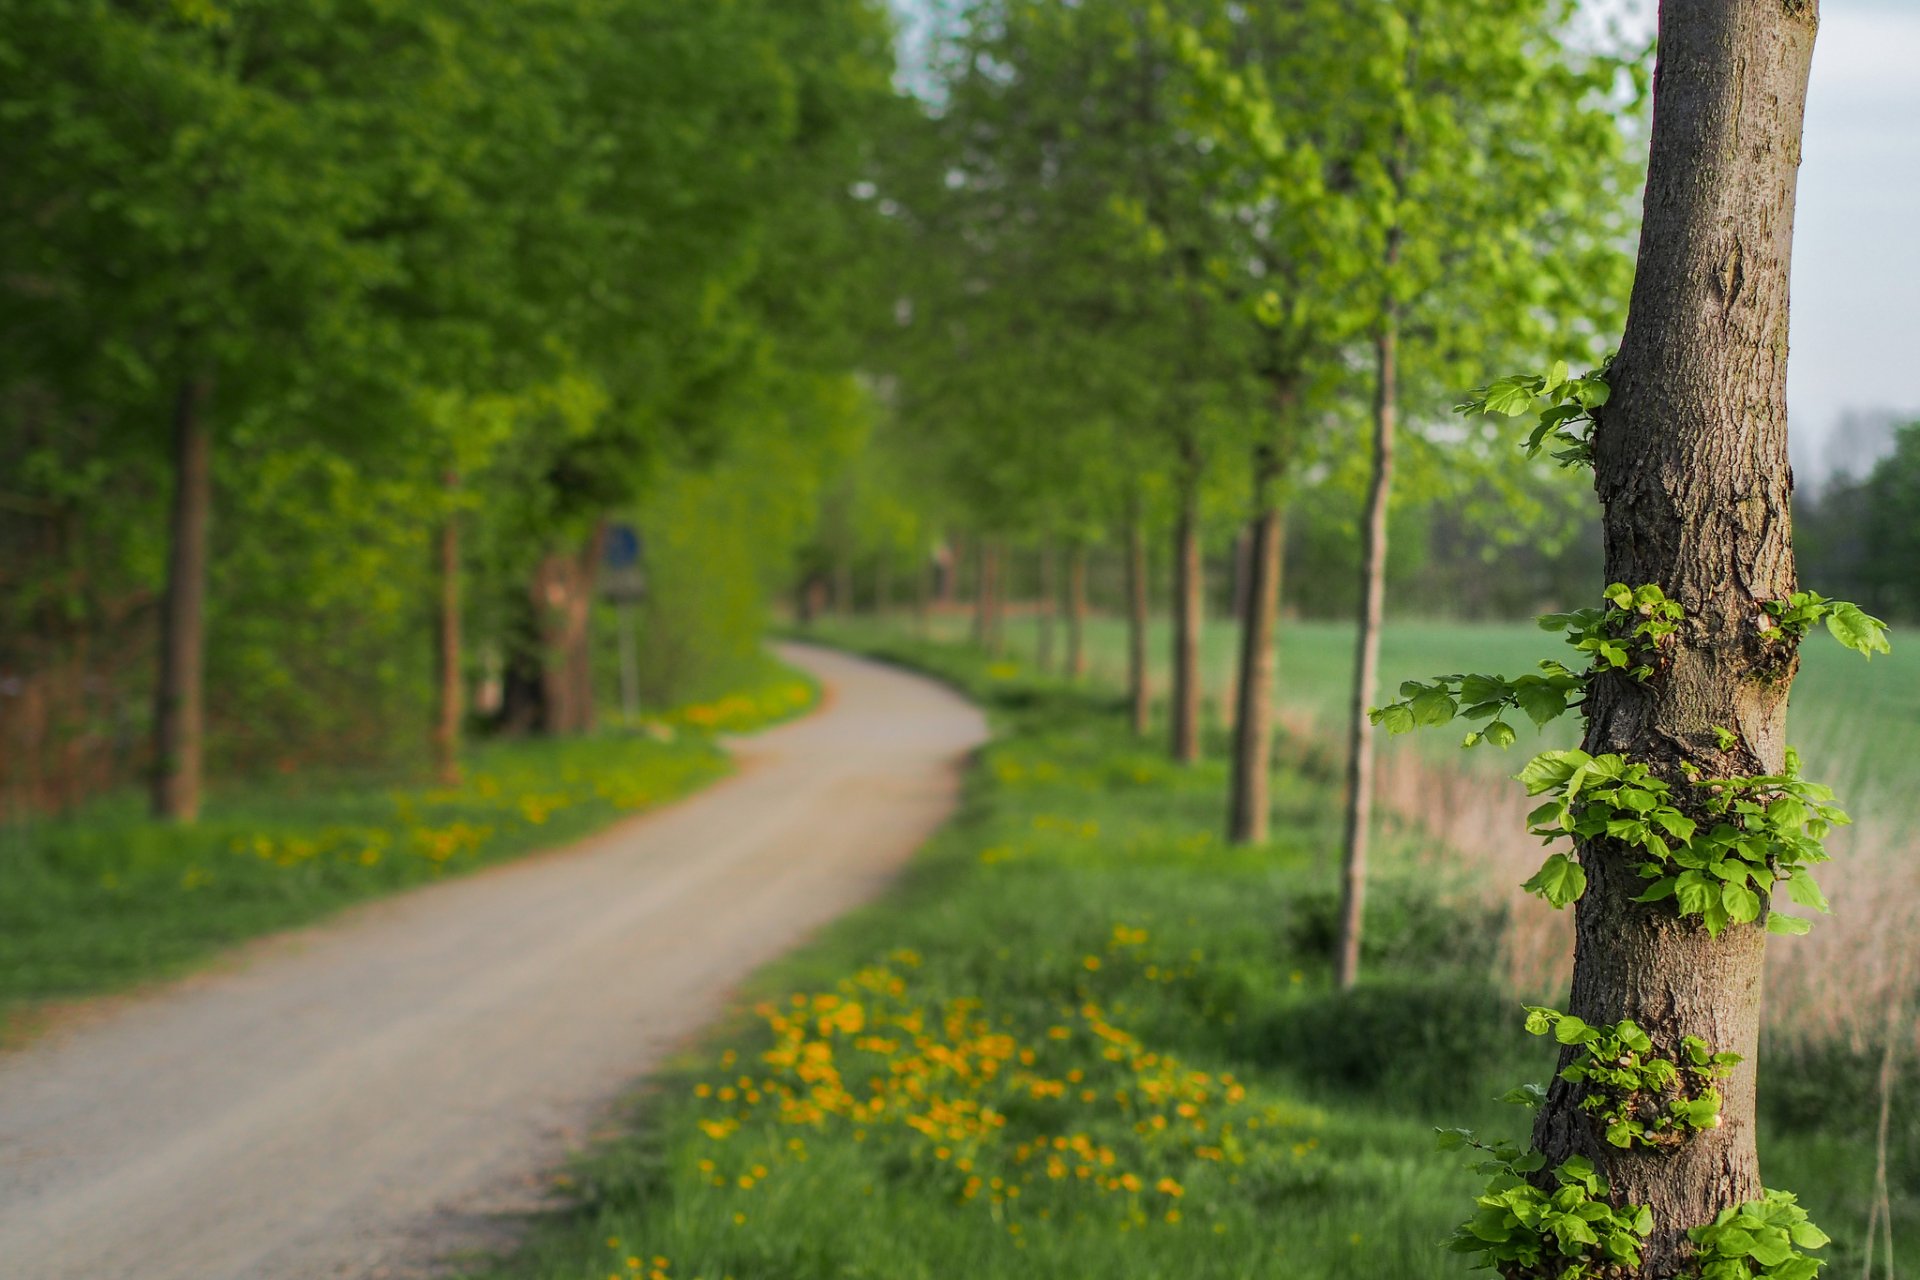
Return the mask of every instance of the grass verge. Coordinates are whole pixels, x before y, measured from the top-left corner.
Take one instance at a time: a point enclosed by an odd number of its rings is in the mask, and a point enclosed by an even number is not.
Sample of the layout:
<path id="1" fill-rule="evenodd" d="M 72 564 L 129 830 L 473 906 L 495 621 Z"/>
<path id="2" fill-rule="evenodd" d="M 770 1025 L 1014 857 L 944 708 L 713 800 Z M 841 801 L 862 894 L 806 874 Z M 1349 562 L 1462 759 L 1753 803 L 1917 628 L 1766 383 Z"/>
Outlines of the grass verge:
<path id="1" fill-rule="evenodd" d="M 631 1132 L 592 1151 L 563 1179 L 573 1202 L 485 1275 L 497 1280 L 823 1280 L 827 1277 L 1179 1277 L 1396 1278 L 1463 1275 L 1465 1262 L 1437 1244 L 1466 1213 L 1477 1179 L 1432 1141 L 1439 1123 L 1519 1137 L 1527 1116 L 1492 1097 L 1551 1069 L 1551 1049 L 1521 1032 L 1516 1004 L 1489 979 L 1492 930 L 1415 832 L 1390 837 L 1374 887 L 1366 985 L 1344 999 L 1330 989 L 1335 809 L 1330 780 L 1288 768 L 1277 782 L 1278 839 L 1262 849 L 1229 849 L 1215 838 L 1224 773 L 1217 762 L 1182 770 L 1126 734 L 1117 705 L 948 648 L 866 633 L 838 637 L 945 676 L 990 708 L 997 733 L 973 773 L 961 813 L 919 856 L 892 894 L 758 977 L 736 1019 L 637 1101 Z M 1868 1155 L 1828 1113 L 1801 1126 L 1770 1121 L 1769 1167 L 1842 1237 L 1863 1220 Z"/>
<path id="2" fill-rule="evenodd" d="M 152 823 L 136 796 L 114 796 L 63 817 L 0 829 L 0 1028 L 27 1022 L 38 1002 L 84 996 L 175 973 L 232 942 L 315 919 L 351 903 L 574 840 L 625 816 L 670 801 L 728 771 L 715 734 L 748 731 L 811 707 L 818 691 L 807 676 L 770 659 L 752 684 L 721 699 L 674 708 L 636 726 L 580 739 L 483 743 L 471 750 L 459 785 L 429 788 L 291 776 L 214 792 L 202 821 L 188 828 Z"/>

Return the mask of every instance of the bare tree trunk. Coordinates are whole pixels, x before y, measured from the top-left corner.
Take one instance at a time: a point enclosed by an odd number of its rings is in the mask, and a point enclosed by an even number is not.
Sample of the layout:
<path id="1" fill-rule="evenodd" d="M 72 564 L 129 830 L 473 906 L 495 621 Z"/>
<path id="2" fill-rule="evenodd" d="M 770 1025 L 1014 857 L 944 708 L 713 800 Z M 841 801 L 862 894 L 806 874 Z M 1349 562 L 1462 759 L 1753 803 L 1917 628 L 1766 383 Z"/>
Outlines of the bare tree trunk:
<path id="1" fill-rule="evenodd" d="M 1204 574 L 1200 541 L 1198 475 L 1190 467 L 1183 476 L 1175 535 L 1174 630 L 1171 722 L 1171 753 L 1180 764 L 1199 761 L 1201 700 L 1200 653 L 1203 608 Z"/>
<path id="2" fill-rule="evenodd" d="M 1336 957 L 1336 983 L 1341 990 L 1351 989 L 1358 977 L 1363 923 L 1375 764 L 1369 710 L 1374 700 L 1384 602 L 1389 512 L 1397 406 L 1397 315 L 1390 305 L 1376 341 L 1376 382 L 1373 409 L 1374 438 L 1371 475 L 1362 527 L 1362 583 L 1355 651 L 1355 674 L 1349 733 L 1340 926 Z M 1387 259 L 1390 269 L 1397 259 L 1398 231 L 1390 232 Z"/>
<path id="3" fill-rule="evenodd" d="M 190 378 L 178 389 L 174 418 L 174 493 L 170 521 L 169 558 L 155 708 L 152 810 L 155 817 L 182 824 L 196 821 L 201 803 L 203 765 L 205 606 L 209 552 L 208 531 L 211 503 L 211 434 L 204 418 L 211 387 L 205 378 Z"/>
<path id="4" fill-rule="evenodd" d="M 1817 19 L 1814 0 L 1667 0 L 1661 7 L 1651 155 L 1637 270 L 1628 321 L 1595 438 L 1596 486 L 1603 505 L 1607 581 L 1658 584 L 1686 609 L 1686 622 L 1644 683 L 1614 672 L 1596 677 L 1589 698 L 1586 750 L 1621 753 L 1649 765 L 1684 798 L 1689 767 L 1709 777 L 1777 773 L 1783 764 L 1785 709 L 1798 654 L 1759 607 L 1795 589 L 1785 402 L 1789 260 L 1806 85 Z M 1765 932 L 1761 922 L 1731 926 L 1716 939 L 1676 916 L 1671 903 L 1642 904 L 1635 855 L 1602 839 L 1580 849 L 1589 884 L 1577 907 L 1571 1012 L 1593 1024 L 1632 1018 L 1668 1051 L 1687 1033 L 1746 1058 L 1725 1083 L 1722 1123 L 1663 1153 L 1623 1153 L 1601 1140 L 1580 1110 L 1580 1089 L 1556 1078 L 1536 1124 L 1534 1143 L 1552 1162 L 1585 1154 L 1624 1201 L 1650 1204 L 1655 1225 L 1642 1275 L 1673 1277 L 1691 1252 L 1685 1231 L 1762 1192 L 1754 1135 L 1755 1073 Z M 1716 726 L 1737 735 L 1728 751 L 1716 745 Z"/>
<path id="5" fill-rule="evenodd" d="M 436 563 L 438 588 L 435 635 L 437 702 L 433 738 L 436 775 L 445 786 L 459 782 L 458 756 L 462 710 L 460 554 L 458 516 L 450 509 L 440 526 L 436 540 Z M 459 486 L 459 477 L 450 471 L 444 481 L 450 496 Z"/>
<path id="6" fill-rule="evenodd" d="M 1067 651 L 1067 675 L 1076 682 L 1084 679 L 1087 673 L 1087 655 L 1085 645 L 1085 628 L 1088 609 L 1087 593 L 1088 579 L 1087 550 L 1083 543 L 1075 543 L 1071 549 L 1068 568 Z"/>
<path id="7" fill-rule="evenodd" d="M 1237 679 L 1228 832 L 1232 844 L 1263 843 L 1269 836 L 1272 724 L 1275 669 L 1275 622 L 1277 614 L 1282 544 L 1282 514 L 1274 500 L 1277 467 L 1270 452 L 1262 449 L 1254 462 L 1256 515 L 1250 524 Z"/>
<path id="8" fill-rule="evenodd" d="M 1145 737 L 1151 730 L 1151 694 L 1148 656 L 1149 594 L 1147 546 L 1138 503 L 1135 499 L 1130 505 L 1127 520 L 1126 584 L 1128 601 L 1128 692 L 1132 727 L 1136 736 Z"/>
<path id="9" fill-rule="evenodd" d="M 1257 517 L 1241 527 L 1235 537 L 1232 550 L 1232 572 L 1229 617 L 1236 619 L 1246 618 L 1248 610 L 1248 598 L 1252 585 L 1252 562 Z"/>
<path id="10" fill-rule="evenodd" d="M 892 567 L 889 559 L 883 554 L 876 563 L 874 583 L 874 611 L 877 617 L 886 618 L 890 612 L 892 604 Z"/>
<path id="11" fill-rule="evenodd" d="M 1054 664 L 1055 638 L 1058 586 L 1057 551 L 1052 538 L 1043 538 L 1038 555 L 1038 607 L 1036 625 L 1036 669 L 1043 674 L 1051 674 Z"/>

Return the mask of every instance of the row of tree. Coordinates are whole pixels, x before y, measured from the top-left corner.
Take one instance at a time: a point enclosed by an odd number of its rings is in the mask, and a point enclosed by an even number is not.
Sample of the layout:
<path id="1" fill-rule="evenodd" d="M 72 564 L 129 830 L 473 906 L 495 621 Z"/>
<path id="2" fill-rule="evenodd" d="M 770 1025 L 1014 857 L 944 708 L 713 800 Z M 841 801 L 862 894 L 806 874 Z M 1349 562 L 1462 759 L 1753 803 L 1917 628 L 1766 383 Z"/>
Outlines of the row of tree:
<path id="1" fill-rule="evenodd" d="M 656 0 L 312 2 L 7 0 L 0 9 L 0 681 L 0 768 L 17 800 L 60 802 L 150 767 L 156 814 L 190 821 L 200 804 L 210 709 L 219 761 L 363 760 L 435 733 L 442 772 L 453 769 L 465 688 L 484 674 L 507 722 L 565 732 L 591 723 L 594 578 L 608 515 L 633 510 L 663 556 L 710 557 L 726 580 L 656 562 L 650 676 L 660 695 L 719 677 L 718 660 L 753 650 L 762 594 L 811 525 L 815 484 L 855 447 L 874 417 L 853 357 L 875 210 L 852 194 L 881 123 L 897 111 L 889 21 L 869 0 L 677 5 Z M 151 699 L 151 753 L 128 751 L 143 699 Z"/>
<path id="2" fill-rule="evenodd" d="M 1536 760 L 1536 792 L 1561 788 L 1572 846 L 1544 894 L 1577 916 L 1570 1014 L 1557 1016 L 1563 1070 L 1590 1038 L 1624 1034 L 1673 1069 L 1690 1043 L 1727 1056 L 1711 1119 L 1673 1145 L 1623 1143 L 1591 1122 L 1599 1077 L 1568 1070 L 1541 1093 L 1530 1147 L 1488 1148 L 1502 1168 L 1460 1241 L 1516 1274 L 1746 1274 L 1754 1266 L 1810 1277 L 1822 1235 L 1760 1181 L 1753 1125 L 1761 959 L 1769 921 L 1771 891 L 1826 823 L 1805 807 L 1783 726 L 1799 640 L 1824 606 L 1796 592 L 1784 396 L 1792 211 L 1817 4 L 1663 3 L 1642 228 L 1628 309 L 1625 211 L 1641 81 L 1629 64 L 1567 40 L 1574 6 L 1525 0 L 1297 0 L 1287 3 L 978 0 L 964 7 L 935 61 L 928 118 L 893 164 L 885 197 L 905 244 L 896 338 L 882 350 L 907 464 L 929 456 L 945 523 L 977 549 L 980 639 L 993 644 L 1008 544 L 1125 547 L 1136 725 L 1146 726 L 1144 538 L 1170 535 L 1173 568 L 1170 750 L 1196 758 L 1205 527 L 1223 507 L 1248 540 L 1228 830 L 1241 842 L 1264 837 L 1282 509 L 1335 474 L 1363 471 L 1357 673 L 1350 740 L 1339 979 L 1353 981 L 1364 890 L 1372 689 L 1394 474 L 1428 494 L 1486 493 L 1512 472 L 1482 424 L 1445 413 L 1460 391 L 1517 368 L 1546 376 L 1498 384 L 1479 402 L 1499 419 L 1534 413 L 1566 462 L 1592 468 L 1601 506 L 1604 578 L 1636 588 L 1617 618 L 1592 611 L 1609 644 L 1647 646 L 1640 663 L 1563 672 L 1552 711 L 1578 711 L 1585 750 Z M 1648 789 L 1611 809 L 1580 789 L 1631 771 Z M 1645 838 L 1654 795 L 1671 798 L 1666 834 Z M 1868 653 L 1885 646 L 1869 618 L 1845 641 Z M 1524 507 L 1487 504 L 1524 528 Z"/>
<path id="3" fill-rule="evenodd" d="M 1360 625 L 1351 744 L 1349 860 L 1364 866 L 1371 753 L 1368 737 L 1395 481 L 1430 518 L 1490 548 L 1563 538 L 1574 487 L 1512 465 L 1510 432 L 1450 409 L 1491 368 L 1596 362 L 1624 301 L 1640 61 L 1571 41 L 1572 7 L 1555 0 L 1138 4 L 977 0 L 952 17 L 930 60 L 928 107 L 888 149 L 875 193 L 898 259 L 894 327 L 874 344 L 891 423 L 872 468 L 908 482 L 920 515 L 974 549 L 981 639 L 992 642 L 1009 546 L 1030 546 L 1069 583 L 1083 580 L 1088 547 L 1122 547 L 1131 575 L 1135 722 L 1146 724 L 1147 542 L 1166 544 L 1173 569 L 1170 750 L 1185 762 L 1201 752 L 1200 646 L 1207 542 L 1228 528 L 1238 535 L 1244 588 L 1234 592 L 1241 638 L 1228 829 L 1237 842 L 1266 838 L 1276 627 L 1288 516 L 1348 548 Z M 841 555 L 858 546 L 859 515 L 842 516 Z M 883 564 L 894 554 L 877 536 L 865 550 Z"/>

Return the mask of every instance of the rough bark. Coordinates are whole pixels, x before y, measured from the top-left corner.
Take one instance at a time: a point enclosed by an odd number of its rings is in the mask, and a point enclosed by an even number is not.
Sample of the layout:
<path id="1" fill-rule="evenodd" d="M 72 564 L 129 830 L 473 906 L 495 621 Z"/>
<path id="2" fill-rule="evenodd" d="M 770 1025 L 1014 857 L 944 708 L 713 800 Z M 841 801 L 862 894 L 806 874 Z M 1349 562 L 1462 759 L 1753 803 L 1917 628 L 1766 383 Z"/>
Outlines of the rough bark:
<path id="1" fill-rule="evenodd" d="M 459 528 L 456 516 L 450 511 L 439 528 L 435 542 L 436 573 L 438 589 L 435 632 L 437 701 L 432 739 L 436 774 L 443 784 L 453 785 L 459 778 L 458 754 L 462 713 L 460 554 Z M 458 487 L 458 477 L 449 473 L 444 483 L 450 492 Z"/>
<path id="2" fill-rule="evenodd" d="M 1383 614 L 1388 531 L 1388 507 L 1393 471 L 1393 452 L 1397 413 L 1397 317 L 1390 307 L 1375 343 L 1376 369 L 1371 470 L 1362 527 L 1362 583 L 1355 648 L 1355 673 L 1349 731 L 1340 924 L 1336 954 L 1336 982 L 1340 989 L 1350 989 L 1358 978 L 1373 797 L 1374 755 L 1369 709 L 1374 700 Z M 1390 242 L 1387 259 L 1391 267 L 1398 246 Z"/>
<path id="3" fill-rule="evenodd" d="M 1688 611 L 1678 642 L 1644 684 L 1610 674 L 1593 687 L 1585 747 L 1649 762 L 1684 795 L 1683 762 L 1717 775 L 1777 770 L 1782 765 L 1785 701 L 1798 660 L 1758 607 L 1794 590 L 1785 401 L 1789 259 L 1805 90 L 1817 17 L 1813 0 L 1667 0 L 1661 10 L 1651 155 L 1637 277 L 1594 448 L 1609 581 L 1658 584 Z M 1762 1191 L 1754 1140 L 1755 1073 L 1764 934 L 1761 923 L 1731 927 L 1717 939 L 1675 916 L 1671 903 L 1633 903 L 1643 884 L 1630 857 L 1601 841 L 1579 851 L 1590 882 L 1578 906 L 1571 1011 L 1592 1023 L 1632 1017 L 1664 1046 L 1689 1033 L 1747 1057 L 1724 1086 L 1723 1124 L 1666 1153 L 1621 1153 L 1599 1141 L 1580 1114 L 1575 1087 L 1556 1081 L 1536 1125 L 1535 1143 L 1552 1161 L 1587 1154 L 1625 1201 L 1651 1204 L 1655 1224 L 1643 1275 L 1671 1277 L 1685 1264 L 1687 1229 Z M 1739 740 L 1730 752 L 1716 748 L 1714 726 L 1735 730 Z"/>
<path id="4" fill-rule="evenodd" d="M 1136 504 L 1128 512 L 1126 569 L 1128 606 L 1128 692 L 1132 729 L 1136 736 L 1145 737 L 1151 732 L 1151 693 L 1148 654 L 1149 604 L 1150 591 L 1145 533 Z"/>
<path id="5" fill-rule="evenodd" d="M 1200 721 L 1202 692 L 1199 666 L 1204 597 L 1204 574 L 1200 541 L 1198 477 L 1191 472 L 1182 478 L 1179 509 L 1175 530 L 1174 563 L 1174 623 L 1170 731 L 1172 756 L 1179 763 L 1194 763 L 1200 759 Z"/>
<path id="6" fill-rule="evenodd" d="M 1276 668 L 1275 639 L 1282 547 L 1282 514 L 1274 498 L 1277 469 L 1271 454 L 1263 450 L 1255 459 L 1254 516 L 1248 528 L 1235 701 L 1232 769 L 1230 781 L 1228 837 L 1235 844 L 1263 843 L 1269 836 L 1272 709 Z"/>
<path id="7" fill-rule="evenodd" d="M 211 388 L 207 379 L 190 378 L 177 390 L 174 417 L 174 493 L 170 516 L 169 557 L 154 718 L 154 769 L 151 805 L 154 816 L 177 824 L 196 821 L 201 801 L 204 748 L 204 660 L 208 535 L 211 501 L 211 438 L 205 415 Z"/>
<path id="8" fill-rule="evenodd" d="M 1079 681 L 1087 675 L 1087 655 L 1085 645 L 1085 627 L 1088 609 L 1087 589 L 1088 583 L 1087 551 L 1085 545 L 1076 543 L 1070 551 L 1068 567 L 1066 630 L 1067 634 L 1067 674 L 1070 680 Z"/>

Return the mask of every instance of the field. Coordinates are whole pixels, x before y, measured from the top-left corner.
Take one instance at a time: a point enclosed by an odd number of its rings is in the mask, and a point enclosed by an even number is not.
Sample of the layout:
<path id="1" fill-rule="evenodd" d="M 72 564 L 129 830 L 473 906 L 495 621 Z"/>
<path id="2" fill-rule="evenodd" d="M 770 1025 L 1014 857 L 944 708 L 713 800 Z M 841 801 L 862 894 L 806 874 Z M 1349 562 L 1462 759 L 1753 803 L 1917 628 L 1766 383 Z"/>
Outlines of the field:
<path id="1" fill-rule="evenodd" d="M 202 820 L 193 827 L 162 826 L 147 820 L 140 796 L 114 795 L 61 818 L 0 827 L 0 1028 L 37 1002 L 78 997 L 173 973 L 240 939 L 315 919 L 347 904 L 573 840 L 629 814 L 664 803 L 726 772 L 729 762 L 713 735 L 758 727 L 811 706 L 817 691 L 799 672 L 769 662 L 749 687 L 715 700 L 668 710 L 637 725 L 586 738 L 487 743 L 472 750 L 457 786 L 422 786 L 416 779 L 291 777 L 247 780 L 215 792 Z"/>
<path id="2" fill-rule="evenodd" d="M 1443 1123 L 1517 1136 L 1525 1114 L 1492 1098 L 1551 1069 L 1551 1049 L 1521 1033 L 1516 1001 L 1494 976 L 1498 923 L 1472 885 L 1475 874 L 1414 827 L 1394 827 L 1382 842 L 1362 989 L 1341 998 L 1328 981 L 1337 790 L 1317 756 L 1290 743 L 1277 778 L 1278 837 L 1267 847 L 1235 851 L 1218 842 L 1222 766 L 1181 770 L 1127 733 L 1110 693 L 1073 690 L 949 645 L 920 644 L 874 629 L 830 634 L 946 675 L 991 708 L 997 736 L 974 770 L 964 807 L 888 898 L 761 976 L 733 1022 L 638 1099 L 634 1132 L 602 1145 L 561 1183 L 570 1206 L 540 1225 L 520 1255 L 481 1273 L 495 1280 L 1003 1277 L 1443 1277 L 1465 1271 L 1438 1243 L 1463 1215 L 1476 1180 L 1431 1135 Z M 1867 1213 L 1872 1062 L 1839 1049 L 1779 1048 L 1765 1069 L 1763 1140 L 1770 1182 L 1796 1188 L 1837 1241 L 1828 1252 L 1844 1274 Z M 1894 1154 L 1896 1189 L 1920 1182 L 1920 1135 L 1903 1120 Z M 1898 1237 L 1920 1225 L 1916 1202 L 1897 1191 Z"/>
<path id="3" fill-rule="evenodd" d="M 1809 774 L 1833 784 L 1857 820 L 1906 822 L 1920 806 L 1913 784 L 1914 762 L 1920 759 L 1920 644 L 1904 644 L 1896 629 L 1893 653 L 1867 662 L 1817 632 L 1804 647 L 1789 717 L 1789 732 L 1805 758 Z M 1380 694 L 1389 697 L 1402 680 L 1458 671 L 1524 673 L 1542 658 L 1563 656 L 1555 638 L 1529 623 L 1422 622 L 1390 623 L 1383 632 Z M 1292 712 L 1310 717 L 1329 733 L 1342 732 L 1351 698 L 1353 627 L 1344 623 L 1300 619 L 1281 623 L 1279 646 L 1279 697 Z M 1205 684 L 1216 713 L 1233 679 L 1236 632 L 1231 622 L 1214 621 L 1203 634 Z M 1088 627 L 1089 656 L 1096 676 L 1117 681 L 1124 668 L 1125 629 L 1118 619 L 1097 616 Z M 1508 754 L 1481 748 L 1467 765 L 1496 773 L 1517 771 L 1524 751 L 1562 743 L 1523 730 L 1520 742 Z M 1458 736 L 1435 732 L 1399 741 L 1436 758 L 1459 760 Z M 1032 621 L 1012 618 L 1008 627 L 1007 655 L 1024 664 L 1033 652 Z M 1152 631 L 1153 672 L 1164 692 L 1168 637 L 1165 625 Z M 962 627 L 948 619 L 940 633 L 957 637 Z"/>

